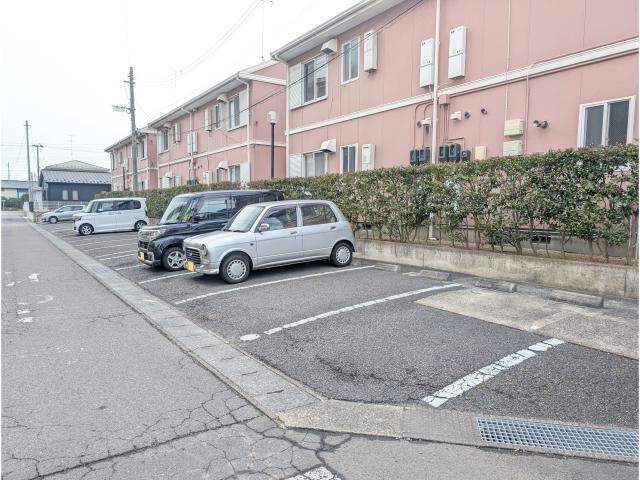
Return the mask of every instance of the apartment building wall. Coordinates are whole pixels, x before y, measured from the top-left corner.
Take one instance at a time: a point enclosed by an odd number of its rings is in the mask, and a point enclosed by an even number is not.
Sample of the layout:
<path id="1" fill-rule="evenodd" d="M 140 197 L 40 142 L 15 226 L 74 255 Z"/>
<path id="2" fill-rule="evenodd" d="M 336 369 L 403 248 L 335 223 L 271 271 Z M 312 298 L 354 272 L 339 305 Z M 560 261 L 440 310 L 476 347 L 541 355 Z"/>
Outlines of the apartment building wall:
<path id="1" fill-rule="evenodd" d="M 200 183 L 212 183 L 218 181 L 247 181 L 270 178 L 270 159 L 271 127 L 267 117 L 269 111 L 275 111 L 278 120 L 275 130 L 275 176 L 284 176 L 285 168 L 285 111 L 284 82 L 286 67 L 282 64 L 270 64 L 264 68 L 252 71 L 251 75 L 261 78 L 230 82 L 231 88 L 221 88 L 212 99 L 188 110 L 174 120 L 155 126 L 160 135 L 164 128 L 168 129 L 169 147 L 166 151 L 158 150 L 160 186 L 172 186 L 176 184 L 186 184 L 188 180 L 196 180 Z M 239 96 L 240 112 L 240 126 L 229 124 L 229 107 L 235 96 Z M 188 131 L 193 131 L 197 138 L 197 151 L 191 155 L 188 151 Z M 180 133 L 179 141 L 174 141 L 173 134 L 174 123 L 179 125 Z M 204 122 L 207 110 L 211 116 L 211 125 L 208 129 Z M 221 94 L 226 95 L 228 101 L 219 100 Z M 219 109 L 219 119 L 216 118 L 216 105 Z"/>
<path id="2" fill-rule="evenodd" d="M 579 133 L 585 114 L 585 104 L 629 97 L 628 141 L 637 142 L 638 120 L 635 98 L 638 87 L 638 5 L 636 0 L 612 0 L 608 2 L 576 0 L 529 2 L 511 0 L 442 0 L 440 17 L 438 143 L 458 143 L 475 156 L 474 147 L 486 147 L 486 157 L 503 155 L 505 142 L 521 142 L 523 153 L 578 146 L 584 142 Z M 341 147 L 354 144 L 360 158 L 363 144 L 375 144 L 374 168 L 409 164 L 409 150 L 431 145 L 433 129 L 416 125 L 419 120 L 433 116 L 432 87 L 420 88 L 420 45 L 423 40 L 435 37 L 436 0 L 424 0 L 408 13 L 403 14 L 415 1 L 403 2 L 337 36 L 338 53 L 328 55 L 327 97 L 289 111 L 289 157 L 316 151 L 324 140 L 336 139 L 337 152 L 325 154 L 327 172 L 340 172 Z M 465 75 L 454 79 L 448 79 L 449 30 L 460 25 L 467 27 Z M 341 50 L 344 43 L 359 38 L 358 79 L 343 83 Z M 370 30 L 377 30 L 377 70 L 364 72 L 362 38 Z M 286 61 L 290 67 L 320 55 L 321 42 L 315 47 Z M 505 136 L 504 127 L 507 119 L 521 119 L 525 125 L 521 134 Z M 547 121 L 547 128 L 534 127 L 533 120 Z M 460 112 L 460 120 L 449 119 L 456 112 Z"/>
<path id="3" fill-rule="evenodd" d="M 125 189 L 131 189 L 133 184 L 133 165 L 131 161 L 132 155 L 131 142 L 124 140 L 114 146 L 110 147 L 106 150 L 110 155 L 112 179 L 112 190 L 117 191 Z M 157 156 L 156 141 L 155 135 L 146 133 L 140 137 L 139 142 L 145 145 L 145 151 L 143 156 L 140 147 L 138 147 L 138 182 L 142 185 L 141 189 L 153 189 L 158 188 Z"/>

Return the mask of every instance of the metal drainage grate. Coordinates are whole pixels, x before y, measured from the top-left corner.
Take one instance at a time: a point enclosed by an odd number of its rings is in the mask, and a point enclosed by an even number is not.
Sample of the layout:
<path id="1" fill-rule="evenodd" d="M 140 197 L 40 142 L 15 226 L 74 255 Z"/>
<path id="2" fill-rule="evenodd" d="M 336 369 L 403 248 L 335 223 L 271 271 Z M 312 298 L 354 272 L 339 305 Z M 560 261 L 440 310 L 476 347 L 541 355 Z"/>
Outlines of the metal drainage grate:
<path id="1" fill-rule="evenodd" d="M 500 420 L 485 418 L 477 418 L 478 426 L 482 440 L 490 443 L 506 445 L 516 445 L 525 447 L 556 450 L 565 453 L 576 453 L 631 458 L 638 458 L 638 433 L 630 431 L 605 429 L 546 423 L 509 420 Z"/>

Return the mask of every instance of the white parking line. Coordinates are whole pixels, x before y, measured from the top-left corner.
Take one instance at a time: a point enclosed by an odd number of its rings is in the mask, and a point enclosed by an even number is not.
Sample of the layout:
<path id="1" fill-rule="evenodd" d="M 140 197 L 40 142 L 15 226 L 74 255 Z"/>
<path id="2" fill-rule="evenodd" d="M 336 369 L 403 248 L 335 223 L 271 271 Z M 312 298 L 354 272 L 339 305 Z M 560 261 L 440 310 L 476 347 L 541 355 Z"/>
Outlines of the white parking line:
<path id="1" fill-rule="evenodd" d="M 128 251 L 123 251 L 113 252 L 106 254 L 102 254 L 95 257 L 97 259 L 108 257 L 119 254 L 132 253 L 137 253 L 137 250 L 132 250 Z"/>
<path id="2" fill-rule="evenodd" d="M 362 266 L 364 267 L 359 267 L 339 269 L 313 274 L 282 279 L 265 282 L 222 290 L 201 295 L 174 302 L 175 305 L 183 304 L 192 301 L 218 295 L 242 290 L 271 285 L 292 281 L 340 273 L 373 268 L 373 266 Z"/>
<path id="3" fill-rule="evenodd" d="M 421 399 L 433 407 L 439 407 L 451 398 L 457 397 L 474 387 L 479 385 L 514 366 L 519 364 L 528 359 L 536 356 L 536 352 L 543 352 L 555 346 L 561 345 L 565 342 L 555 338 L 551 338 L 530 346 L 526 349 L 520 350 L 478 370 L 477 370 L 454 382 L 433 394 Z"/>
<path id="4" fill-rule="evenodd" d="M 124 246 L 132 246 L 132 244 L 130 241 L 129 243 L 123 244 L 111 245 L 109 246 L 97 247 L 84 250 L 82 250 L 86 252 L 104 249 L 121 247 Z"/>
<path id="5" fill-rule="evenodd" d="M 110 257 L 104 258 L 99 258 L 99 260 L 103 261 L 115 259 L 127 257 L 134 256 L 136 255 L 130 253 L 129 254 Z M 98 258 L 97 256 L 96 258 Z"/>
<path id="6" fill-rule="evenodd" d="M 198 272 L 183 272 L 185 273 L 181 273 L 170 275 L 164 275 L 160 277 L 142 281 L 138 282 L 138 284 L 144 284 L 158 281 L 177 277 L 187 275 L 191 275 L 196 273 Z"/>
<path id="7" fill-rule="evenodd" d="M 416 295 L 461 286 L 460 284 L 453 283 L 446 285 L 429 287 L 427 288 L 405 292 L 345 307 L 300 320 L 267 330 L 263 332 L 266 335 L 272 335 L 286 329 L 292 328 L 319 320 L 325 318 L 334 316 L 354 310 L 391 301 Z M 255 334 L 248 334 L 239 338 L 243 341 L 249 341 L 257 339 L 261 335 Z"/>
<path id="8" fill-rule="evenodd" d="M 120 239 L 106 240 L 88 242 L 81 237 L 80 238 L 72 241 L 67 242 L 75 246 L 85 245 L 104 244 L 109 243 L 122 242 L 123 240 L 121 237 Z"/>
<path id="9" fill-rule="evenodd" d="M 147 265 L 145 264 L 141 263 L 139 264 L 128 266 L 120 267 L 113 269 L 116 271 L 128 269 L 135 268 L 143 267 Z"/>

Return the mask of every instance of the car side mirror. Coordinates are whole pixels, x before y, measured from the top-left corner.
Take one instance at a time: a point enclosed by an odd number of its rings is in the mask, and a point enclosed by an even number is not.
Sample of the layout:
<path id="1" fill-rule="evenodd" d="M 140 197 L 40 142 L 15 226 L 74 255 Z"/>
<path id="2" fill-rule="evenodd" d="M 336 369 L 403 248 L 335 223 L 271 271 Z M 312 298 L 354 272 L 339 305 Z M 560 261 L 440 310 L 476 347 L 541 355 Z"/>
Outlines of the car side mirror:
<path id="1" fill-rule="evenodd" d="M 270 225 L 266 223 L 261 223 L 258 229 L 259 232 L 264 232 L 269 230 L 270 229 Z"/>

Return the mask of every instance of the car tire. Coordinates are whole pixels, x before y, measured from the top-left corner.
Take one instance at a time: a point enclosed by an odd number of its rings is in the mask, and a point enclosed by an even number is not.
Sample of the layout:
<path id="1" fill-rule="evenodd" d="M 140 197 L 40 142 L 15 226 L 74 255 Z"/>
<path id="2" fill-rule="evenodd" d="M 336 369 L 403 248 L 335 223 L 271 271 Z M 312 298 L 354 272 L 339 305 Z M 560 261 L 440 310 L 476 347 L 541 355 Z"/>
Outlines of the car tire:
<path id="1" fill-rule="evenodd" d="M 148 224 L 144 221 L 140 220 L 141 221 L 137 221 L 134 225 L 134 231 L 138 231 L 143 227 L 147 225 Z"/>
<path id="2" fill-rule="evenodd" d="M 231 284 L 241 283 L 249 277 L 251 268 L 251 264 L 247 255 L 240 253 L 234 253 L 226 257 L 223 261 L 220 268 L 220 275 L 225 282 Z"/>
<path id="3" fill-rule="evenodd" d="M 78 229 L 79 234 L 83 236 L 91 235 L 94 231 L 93 227 L 89 224 L 82 224 Z"/>
<path id="4" fill-rule="evenodd" d="M 185 256 L 182 248 L 177 246 L 168 248 L 164 251 L 162 257 L 161 261 L 164 268 L 169 271 L 178 271 L 183 269 L 186 262 L 186 256 Z"/>
<path id="5" fill-rule="evenodd" d="M 353 257 L 353 252 L 352 248 L 348 243 L 344 242 L 338 242 L 334 247 L 331 254 L 330 260 L 333 265 L 337 267 L 345 267 L 351 264 Z"/>
<path id="6" fill-rule="evenodd" d="M 58 222 L 58 218 L 54 216 L 50 217 L 49 217 L 48 221 L 50 224 L 54 224 Z"/>

